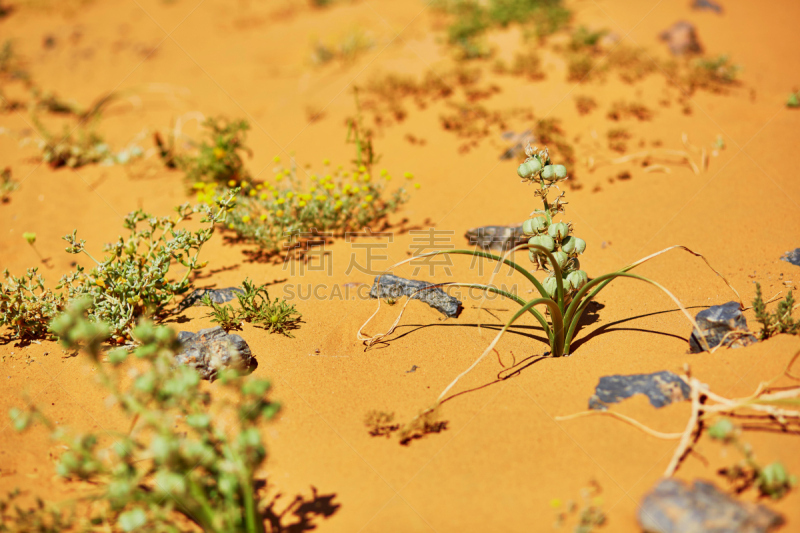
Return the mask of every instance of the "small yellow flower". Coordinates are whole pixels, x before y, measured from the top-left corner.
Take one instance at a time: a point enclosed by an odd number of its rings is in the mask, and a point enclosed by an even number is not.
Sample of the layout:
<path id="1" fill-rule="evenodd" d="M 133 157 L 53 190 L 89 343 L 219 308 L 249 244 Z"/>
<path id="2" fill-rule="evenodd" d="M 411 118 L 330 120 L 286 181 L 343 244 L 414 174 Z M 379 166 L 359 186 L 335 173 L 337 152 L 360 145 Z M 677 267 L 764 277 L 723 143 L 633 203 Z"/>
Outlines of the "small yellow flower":
<path id="1" fill-rule="evenodd" d="M 352 186 L 348 183 L 343 186 L 343 191 L 347 192 L 351 187 Z"/>
<path id="2" fill-rule="evenodd" d="M 262 201 L 267 199 L 268 198 L 268 194 L 264 192 L 265 193 L 261 193 L 259 197 Z"/>
<path id="3" fill-rule="evenodd" d="M 551 500 L 550 503 L 551 508 L 556 509 L 558 509 L 561 505 L 561 500 L 557 498 L 555 498 Z"/>
<path id="4" fill-rule="evenodd" d="M 387 175 L 386 177 L 385 175 L 385 180 L 387 181 L 391 181 L 392 178 L 391 175 Z"/>
<path id="5" fill-rule="evenodd" d="M 264 185 L 260 183 L 256 185 L 256 189 L 258 190 L 262 190 L 264 186 Z"/>
<path id="6" fill-rule="evenodd" d="M 226 153 L 226 152 L 223 148 L 219 147 L 215 147 L 213 150 L 213 153 L 217 160 L 219 160 L 225 157 Z"/>
<path id="7" fill-rule="evenodd" d="M 251 218 L 249 215 L 245 215 L 242 217 L 242 221 L 245 223 L 246 223 L 250 222 Z"/>
<path id="8" fill-rule="evenodd" d="M 96 285 L 101 287 L 106 288 L 106 284 L 104 280 L 101 278 L 100 278 L 95 281 L 95 283 Z"/>
<path id="9" fill-rule="evenodd" d="M 363 165 L 362 165 L 358 167 L 358 171 L 364 173 L 362 172 L 366 172 L 366 167 Z"/>
<path id="10" fill-rule="evenodd" d="M 387 169 L 383 169 L 380 171 L 380 175 L 383 177 L 384 177 L 388 175 L 388 171 Z"/>
<path id="11" fill-rule="evenodd" d="M 316 181 L 320 178 L 316 175 L 311 175 L 310 180 L 312 181 Z"/>
<path id="12" fill-rule="evenodd" d="M 341 195 L 339 194 L 341 193 L 335 192 L 333 195 L 335 199 L 339 199 Z"/>
<path id="13" fill-rule="evenodd" d="M 278 198 L 279 197 L 279 193 L 278 191 L 274 191 L 273 190 L 272 195 L 274 198 Z"/>
<path id="14" fill-rule="evenodd" d="M 335 187 L 335 185 L 331 183 L 328 183 L 323 187 L 327 190 L 333 190 Z"/>
<path id="15" fill-rule="evenodd" d="M 279 198 L 276 202 L 279 206 L 280 205 L 284 204 L 285 200 L 283 198 Z"/>
<path id="16" fill-rule="evenodd" d="M 316 192 L 317 188 L 316 187 L 312 187 L 309 189 L 310 193 L 312 193 Z"/>
<path id="17" fill-rule="evenodd" d="M 261 214 L 260 217 L 259 217 L 262 222 L 266 220 L 267 218 L 267 214 Z"/>
<path id="18" fill-rule="evenodd" d="M 419 183 L 415 183 L 414 186 L 414 188 L 419 189 L 420 189 L 421 185 Z"/>
<path id="19" fill-rule="evenodd" d="M 373 197 L 372 195 L 368 195 L 363 199 L 367 202 L 371 202 L 373 201 Z"/>
<path id="20" fill-rule="evenodd" d="M 304 207 L 306 206 L 306 202 L 301 200 L 301 201 L 298 202 L 299 207 Z"/>
<path id="21" fill-rule="evenodd" d="M 310 201 L 312 197 L 312 195 L 310 194 L 304 194 L 301 196 L 303 200 L 308 201 Z"/>
<path id="22" fill-rule="evenodd" d="M 195 182 L 193 185 L 193 189 L 197 190 L 202 189 L 206 187 L 206 184 L 205 184 L 201 182 Z"/>
<path id="23" fill-rule="evenodd" d="M 290 191 L 286 194 L 286 198 L 290 200 L 294 197 L 294 193 Z"/>
<path id="24" fill-rule="evenodd" d="M 273 162 L 275 163 L 279 163 L 280 161 L 280 157 L 276 155 L 275 157 L 274 155 Z"/>
<path id="25" fill-rule="evenodd" d="M 228 229 L 229 229 L 233 230 L 234 228 L 234 227 L 233 223 L 229 223 L 228 225 Z"/>
<path id="26" fill-rule="evenodd" d="M 354 194 L 358 193 L 360 189 L 357 187 L 353 187 L 351 191 Z"/>
<path id="27" fill-rule="evenodd" d="M 236 187 L 237 183 L 235 180 L 231 180 L 228 182 L 228 186 L 231 187 Z"/>
<path id="28" fill-rule="evenodd" d="M 276 182 L 280 182 L 283 178 L 283 176 L 282 174 L 278 174 L 277 176 L 276 174 L 275 180 Z"/>
<path id="29" fill-rule="evenodd" d="M 366 209 L 368 206 L 369 205 L 365 203 L 361 203 L 360 206 L 362 209 Z"/>
<path id="30" fill-rule="evenodd" d="M 284 211 L 282 210 L 277 210 L 275 213 L 277 217 L 282 217 L 284 215 Z"/>
<path id="31" fill-rule="evenodd" d="M 257 192 L 255 189 L 250 189 L 249 193 L 248 193 L 250 197 L 255 196 L 256 196 Z"/>
<path id="32" fill-rule="evenodd" d="M 323 165 L 327 166 L 330 165 L 330 160 L 326 158 L 326 159 L 323 160 Z"/>
<path id="33" fill-rule="evenodd" d="M 405 178 L 410 180 L 414 177 L 412 173 L 408 172 L 405 172 L 404 175 Z"/>
<path id="34" fill-rule="evenodd" d="M 275 190 L 275 186 L 271 184 L 268 184 L 267 187 L 267 189 L 271 191 Z"/>
<path id="35" fill-rule="evenodd" d="M 334 209 L 337 210 L 341 209 L 343 205 L 343 202 L 341 201 L 337 201 L 334 206 Z"/>
<path id="36" fill-rule="evenodd" d="M 328 198 L 324 195 L 317 195 L 316 198 L 319 201 L 324 201 Z"/>

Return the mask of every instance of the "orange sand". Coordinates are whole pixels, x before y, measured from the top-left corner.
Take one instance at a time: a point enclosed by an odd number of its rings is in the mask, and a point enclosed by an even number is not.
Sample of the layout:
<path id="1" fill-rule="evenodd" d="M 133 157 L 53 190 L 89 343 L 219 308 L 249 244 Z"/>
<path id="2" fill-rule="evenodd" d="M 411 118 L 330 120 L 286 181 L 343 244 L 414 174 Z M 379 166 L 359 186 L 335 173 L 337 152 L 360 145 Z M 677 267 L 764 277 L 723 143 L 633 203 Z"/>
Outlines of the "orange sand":
<path id="1" fill-rule="evenodd" d="M 320 531 L 549 531 L 554 517 L 549 501 L 574 499 L 594 480 L 601 486 L 609 531 L 636 531 L 636 504 L 662 474 L 676 446 L 606 416 L 557 423 L 552 417 L 584 410 L 600 376 L 692 368 L 693 374 L 724 396 L 743 396 L 779 372 L 800 346 L 798 337 L 781 336 L 744 349 L 688 355 L 689 325 L 667 297 L 646 285 L 621 279 L 601 294 L 599 319 L 581 330 L 571 358 L 538 360 L 511 379 L 495 382 L 502 367 L 492 355 L 458 384 L 456 391 L 475 389 L 444 404 L 441 413 L 448 430 L 404 445 L 368 435 L 362 420 L 369 409 L 393 411 L 404 421 L 433 402 L 441 390 L 479 355 L 494 334 L 475 325 L 497 323 L 469 299 L 460 318 L 445 320 L 435 311 L 413 301 L 388 344 L 365 352 L 355 333 L 375 309 L 375 301 L 297 300 L 305 322 L 291 340 L 245 325 L 243 333 L 258 359 L 257 375 L 270 378 L 284 411 L 263 430 L 270 452 L 264 473 L 280 510 L 297 494 L 310 499 L 312 486 L 341 506 L 327 519 L 311 518 Z M 800 278 L 799 268 L 777 259 L 797 246 L 800 192 L 794 161 L 800 113 L 783 107 L 800 67 L 796 21 L 800 19 L 800 3 L 785 0 L 764 7 L 754 2 L 724 0 L 725 14 L 690 11 L 688 0 L 574 2 L 577 22 L 610 29 L 659 55 L 665 51 L 656 34 L 682 17 L 694 22 L 709 54 L 726 53 L 745 67 L 742 86 L 723 96 L 699 92 L 692 99 L 693 114 L 683 115 L 678 104 L 658 106 L 665 84 L 659 75 L 632 86 L 609 80 L 582 86 L 566 82 L 564 61 L 545 52 L 546 80 L 537 83 L 504 76 L 492 79 L 503 91 L 485 104 L 491 109 L 531 108 L 537 117 L 558 117 L 576 147 L 581 190 L 568 192 L 567 216 L 589 245 L 581 263 L 592 277 L 676 243 L 703 253 L 750 302 L 757 280 L 768 297 L 785 288 L 782 281 Z M 418 1 L 368 0 L 314 12 L 301 2 L 147 1 L 124 3 L 94 1 L 74 12 L 21 7 L 0 23 L 4 37 L 13 37 L 37 84 L 84 104 L 110 89 L 139 88 L 138 97 L 110 106 L 99 128 L 112 146 L 121 148 L 141 130 L 165 130 L 175 117 L 191 111 L 245 118 L 251 122 L 252 174 L 271 173 L 273 156 L 295 153 L 299 163 L 346 162 L 343 121 L 354 109 L 350 88 L 379 72 L 421 73 L 450 64 L 433 25 L 440 21 Z M 0 266 L 18 275 L 40 260 L 20 234 L 37 232 L 37 250 L 55 267 L 39 269 L 53 285 L 76 257 L 64 253 L 60 237 L 75 228 L 94 251 L 120 234 L 122 215 L 138 207 L 163 215 L 186 200 L 181 174 L 163 169 L 153 158 L 131 166 L 52 170 L 36 161 L 36 150 L 4 134 L 0 139 L 1 166 L 9 165 L 22 186 L 0 210 Z M 423 187 L 392 221 L 408 218 L 406 226 L 452 230 L 457 247 L 469 227 L 521 222 L 535 205 L 534 195 L 514 178 L 516 162 L 496 159 L 504 147 L 496 134 L 468 153 L 458 154 L 458 140 L 439 126 L 440 103 L 421 111 L 410 103 L 408 120 L 377 133 L 381 164 L 397 175 L 412 170 Z M 26 346 L 0 345 L 0 414 L 23 404 L 23 393 L 64 426 L 95 431 L 127 427 L 117 413 L 109 410 L 84 358 L 65 358 L 55 342 Z M 636 164 L 587 170 L 586 157 L 599 153 L 589 140 L 594 129 L 605 147 L 606 110 L 613 101 L 637 97 L 657 113 L 650 122 L 625 121 L 634 136 L 628 152 L 636 151 L 639 137 L 678 149 L 683 131 L 695 145 L 709 147 L 719 133 L 728 145 L 700 176 L 675 164 L 671 174 L 643 173 Z M 275 282 L 271 294 L 281 295 L 288 284 L 371 282 L 371 276 L 356 272 L 345 276 L 352 245 L 339 238 L 325 248 L 332 253 L 333 276 L 318 271 L 294 276 L 280 264 L 248 262 L 242 245 L 229 245 L 216 236 L 203 254 L 211 274 L 196 283 L 201 286 L 231 287 L 248 276 L 259 282 Z M 53 456 L 61 451 L 40 427 L 19 436 L 3 421 L 0 436 L 0 493 L 18 487 L 47 499 L 63 499 L 83 489 L 55 478 Z M 726 286 L 697 259 L 674 251 L 640 269 L 672 290 L 692 312 L 733 299 Z M 311 66 L 308 58 L 313 39 L 334 37 L 355 26 L 370 29 L 377 46 L 350 65 Z M 716 471 L 738 458 L 703 437 L 677 473 L 681 479 L 706 478 L 726 486 Z M 664 432 L 682 431 L 689 414 L 688 402 L 654 410 L 642 396 L 613 407 Z M 752 431 L 745 434 L 762 461 L 781 460 L 793 474 L 800 472 L 796 435 Z M 520 326 L 497 346 L 506 365 L 545 353 L 539 330 Z M 790 531 L 800 523 L 800 491 L 768 505 L 788 516 Z M 396 234 L 379 269 L 407 257 L 412 235 Z M 25 112 L 0 115 L 0 126 L 18 134 L 31 127 Z M 601 105 L 593 114 L 579 117 L 572 99 L 575 94 L 592 94 Z M 385 307 L 367 332 L 384 331 L 400 307 Z M 194 307 L 182 329 L 196 330 L 212 324 Z M 455 258 L 453 271 L 458 280 L 472 280 L 468 258 Z M 495 300 L 486 305 L 499 317 L 509 316 L 512 303 Z M 517 43 L 519 31 L 512 29 L 491 38 L 500 45 Z M 323 120 L 308 124 L 307 106 L 325 110 Z M 607 183 L 622 170 L 630 170 L 633 179 Z M 414 146 L 403 138 L 410 132 L 428 143 Z M 50 34 L 57 40 L 49 51 L 41 43 Z M 154 89 L 155 82 L 173 87 L 167 94 Z M 519 132 L 529 126 L 521 122 L 508 125 Z"/>

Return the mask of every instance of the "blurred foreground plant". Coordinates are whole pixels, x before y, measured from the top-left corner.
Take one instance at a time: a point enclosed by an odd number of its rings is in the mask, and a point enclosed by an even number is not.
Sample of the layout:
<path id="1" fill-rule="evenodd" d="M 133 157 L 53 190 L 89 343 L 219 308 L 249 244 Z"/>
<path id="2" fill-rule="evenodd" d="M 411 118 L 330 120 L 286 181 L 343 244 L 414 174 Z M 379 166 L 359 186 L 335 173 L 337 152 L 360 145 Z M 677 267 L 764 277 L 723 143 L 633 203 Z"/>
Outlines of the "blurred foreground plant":
<path id="1" fill-rule="evenodd" d="M 71 349 L 82 347 L 92 361 L 100 381 L 131 421 L 130 432 L 74 433 L 55 425 L 35 406 L 11 410 L 12 423 L 19 431 L 38 420 L 54 432 L 52 437 L 66 445 L 56 470 L 61 477 L 90 483 L 97 490 L 80 500 L 92 504 L 89 524 L 81 524 L 87 531 L 142 531 L 173 532 L 194 530 L 175 521 L 178 513 L 207 532 L 264 532 L 264 503 L 256 493 L 255 473 L 267 457 L 258 426 L 278 413 L 279 405 L 266 398 L 271 384 L 266 380 L 242 376 L 230 370 L 220 373 L 218 382 L 229 392 L 215 402 L 194 369 L 184 366 L 174 367 L 175 352 L 179 345 L 173 330 L 144 321 L 134 329 L 133 335 L 140 344 L 132 353 L 135 364 L 128 363 L 131 353 L 121 347 L 106 353 L 110 366 L 101 361 L 102 345 L 112 330 L 107 324 L 86 318 L 92 302 L 88 299 L 80 299 L 54 321 L 53 328 L 65 347 Z M 5 516 L 0 531 L 51 531 L 19 527 L 30 523 L 31 517 Z"/>

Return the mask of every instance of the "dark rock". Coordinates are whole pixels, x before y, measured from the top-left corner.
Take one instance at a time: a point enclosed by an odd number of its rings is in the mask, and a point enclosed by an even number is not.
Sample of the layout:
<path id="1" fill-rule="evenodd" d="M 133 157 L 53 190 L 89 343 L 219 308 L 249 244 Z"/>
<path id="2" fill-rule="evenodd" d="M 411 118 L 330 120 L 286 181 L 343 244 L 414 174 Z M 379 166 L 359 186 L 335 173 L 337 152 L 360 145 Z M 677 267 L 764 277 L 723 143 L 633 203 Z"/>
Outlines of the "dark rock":
<path id="1" fill-rule="evenodd" d="M 785 253 L 781 258 L 781 260 L 788 262 L 796 266 L 800 266 L 800 248 L 796 248 L 795 250 Z"/>
<path id="2" fill-rule="evenodd" d="M 689 22 L 685 21 L 679 21 L 666 30 L 659 34 L 659 38 L 667 43 L 673 55 L 678 55 L 697 54 L 702 53 L 703 49 L 698 40 L 695 26 Z"/>
<path id="3" fill-rule="evenodd" d="M 470 244 L 475 245 L 484 250 L 489 250 L 506 251 L 519 244 L 525 243 L 528 239 L 523 235 L 521 226 L 485 226 L 468 230 L 465 236 L 468 240 Z"/>
<path id="4" fill-rule="evenodd" d="M 230 368 L 245 371 L 255 362 L 249 347 L 242 337 L 234 334 L 227 334 L 220 326 L 212 328 L 203 329 L 195 333 L 183 331 L 179 332 L 178 339 L 181 343 L 181 352 L 176 355 L 176 363 L 190 366 L 198 370 L 202 378 L 213 381 L 220 370 Z"/>
<path id="5" fill-rule="evenodd" d="M 600 378 L 595 394 L 589 399 L 589 408 L 595 410 L 607 410 L 609 403 L 617 403 L 636 394 L 645 394 L 653 407 L 660 408 L 674 402 L 688 400 L 690 393 L 690 387 L 684 380 L 674 373 L 667 371 L 661 371 L 650 374 L 622 375 L 605 376 Z"/>
<path id="6" fill-rule="evenodd" d="M 645 533 L 768 533 L 783 524 L 784 520 L 781 515 L 762 505 L 739 501 L 720 491 L 712 483 L 696 480 L 691 488 L 679 480 L 667 478 L 661 480 L 651 492 L 645 496 L 638 510 L 638 521 Z"/>
<path id="7" fill-rule="evenodd" d="M 706 349 L 701 345 L 700 337 L 704 337 L 709 348 L 713 348 L 724 342 L 725 346 L 736 348 L 749 345 L 757 341 L 756 337 L 748 332 L 746 320 L 741 311 L 739 303 L 732 301 L 725 304 L 711 307 L 698 313 L 695 318 L 700 331 L 694 330 L 690 338 L 690 348 L 692 353 L 697 353 Z"/>
<path id="8" fill-rule="evenodd" d="M 207 294 L 213 303 L 219 304 L 229 302 L 236 298 L 236 294 L 244 294 L 244 290 L 238 287 L 230 287 L 219 289 L 196 289 L 186 296 L 179 306 L 179 310 L 183 310 L 194 305 L 202 305 L 201 299 Z"/>
<path id="9" fill-rule="evenodd" d="M 459 300 L 446 294 L 442 289 L 436 288 L 425 290 L 421 290 L 434 284 L 419 280 L 409 280 L 389 274 L 376 277 L 369 293 L 370 298 L 396 299 L 405 296 L 420 300 L 449 317 L 458 317 L 462 305 Z"/>
<path id="10" fill-rule="evenodd" d="M 711 0 L 694 0 L 691 7 L 696 10 L 708 10 L 713 11 L 717 13 L 722 13 L 723 10 L 721 5 Z"/>

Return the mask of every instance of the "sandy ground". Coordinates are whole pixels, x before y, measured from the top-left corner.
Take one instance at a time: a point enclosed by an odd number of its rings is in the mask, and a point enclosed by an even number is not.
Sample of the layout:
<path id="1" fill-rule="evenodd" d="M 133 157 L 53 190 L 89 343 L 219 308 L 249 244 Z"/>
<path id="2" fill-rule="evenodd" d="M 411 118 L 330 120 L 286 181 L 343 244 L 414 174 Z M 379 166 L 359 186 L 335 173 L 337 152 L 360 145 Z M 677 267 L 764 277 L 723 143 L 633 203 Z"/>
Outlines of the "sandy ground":
<path id="1" fill-rule="evenodd" d="M 525 367 L 511 379 L 497 380 L 504 367 L 491 356 L 460 382 L 440 411 L 448 429 L 402 446 L 394 439 L 370 437 L 362 422 L 369 409 L 392 411 L 405 421 L 433 402 L 441 390 L 479 355 L 494 334 L 486 326 L 510 315 L 511 303 L 493 299 L 482 312 L 465 293 L 461 317 L 445 320 L 435 311 L 413 301 L 389 343 L 366 351 L 355 333 L 376 308 L 375 300 L 330 298 L 334 285 L 371 281 L 372 275 L 348 268 L 353 257 L 363 266 L 367 253 L 338 238 L 326 246 L 333 273 L 292 271 L 283 265 L 249 261 L 245 247 L 214 238 L 202 255 L 210 265 L 197 286 L 232 287 L 248 277 L 271 285 L 274 296 L 324 284 L 317 298 L 295 300 L 305 322 L 291 340 L 245 325 L 243 333 L 258 359 L 257 375 L 270 378 L 284 410 L 263 430 L 270 450 L 265 473 L 279 509 L 294 497 L 333 496 L 329 516 L 309 517 L 319 531 L 546 531 L 552 529 L 551 499 L 577 499 L 582 488 L 599 484 L 610 531 L 636 531 L 637 504 L 663 473 L 676 445 L 604 416 L 557 423 L 553 417 L 584 410 L 600 376 L 691 368 L 694 375 L 725 396 L 743 396 L 780 372 L 800 346 L 798 337 L 779 336 L 746 348 L 706 354 L 687 354 L 690 326 L 668 298 L 647 285 L 625 280 L 612 284 L 598 299 L 603 309 L 579 334 L 572 357 L 547 360 L 540 331 L 525 322 L 497 346 L 504 364 Z M 800 114 L 783 106 L 800 70 L 796 26 L 800 3 L 787 1 L 770 4 L 728 0 L 723 15 L 689 10 L 689 1 L 606 1 L 572 3 L 577 21 L 606 28 L 662 57 L 665 51 L 656 34 L 678 19 L 692 20 L 709 54 L 728 53 L 744 67 L 741 86 L 722 96 L 698 91 L 691 99 L 692 115 L 657 104 L 667 85 L 659 75 L 632 86 L 614 80 L 583 85 L 566 82 L 564 60 L 545 52 L 546 80 L 536 82 L 505 76 L 490 80 L 502 89 L 486 107 L 531 109 L 536 117 L 558 117 L 575 145 L 581 190 L 568 192 L 567 216 L 589 245 L 581 263 L 592 277 L 677 243 L 704 254 L 750 302 L 758 280 L 769 297 L 800 276 L 798 268 L 778 258 L 798 245 L 800 187 L 794 163 Z M 318 12 L 296 2 L 240 0 L 106 2 L 98 0 L 71 9 L 22 6 L 0 22 L 3 37 L 12 38 L 37 83 L 85 105 L 105 91 L 134 88 L 137 95 L 108 108 L 99 128 L 113 146 L 122 146 L 140 133 L 166 129 L 175 117 L 194 111 L 245 118 L 251 122 L 252 174 L 270 173 L 275 154 L 318 165 L 326 157 L 346 163 L 343 120 L 353 112 L 352 87 L 381 72 L 421 73 L 449 65 L 435 16 L 419 1 L 362 0 Z M 154 158 L 130 166 L 51 170 L 11 134 L 0 137 L 0 166 L 10 166 L 22 186 L 0 210 L 0 266 L 18 274 L 41 260 L 21 236 L 26 230 L 38 234 L 36 249 L 53 267 L 39 269 L 53 285 L 76 258 L 63 252 L 61 237 L 76 228 L 93 250 L 118 236 L 123 215 L 139 206 L 161 215 L 187 199 L 180 173 L 161 168 Z M 534 195 L 513 176 L 517 162 L 497 160 L 505 146 L 496 133 L 468 153 L 458 153 L 459 140 L 439 126 L 440 102 L 420 111 L 411 103 L 407 120 L 376 132 L 381 164 L 396 174 L 411 170 L 422 187 L 392 220 L 395 234 L 372 269 L 383 269 L 413 252 L 411 228 L 449 230 L 457 247 L 470 227 L 521 222 L 535 205 Z M 127 426 L 106 404 L 85 359 L 66 358 L 55 342 L 20 346 L 2 344 L 0 413 L 23 403 L 23 393 L 64 426 L 99 431 Z M 641 139 L 679 150 L 683 131 L 695 145 L 709 148 L 719 134 L 727 145 L 699 176 L 679 164 L 669 173 L 644 173 L 638 165 L 605 166 L 590 173 L 585 159 L 602 153 L 589 141 L 596 130 L 604 145 L 605 111 L 614 100 L 636 97 L 656 112 L 650 122 L 624 121 L 634 135 L 629 154 Z M 19 436 L 3 421 L 0 436 L 0 492 L 18 487 L 48 499 L 63 499 L 84 489 L 55 478 L 53 458 L 60 450 L 40 427 Z M 670 288 L 692 312 L 733 299 L 727 287 L 699 260 L 676 250 L 642 267 L 641 272 Z M 351 64 L 314 67 L 308 59 L 312 43 L 358 26 L 370 30 L 377 46 Z M 726 485 L 716 471 L 737 457 L 703 436 L 678 471 L 679 479 L 704 478 Z M 683 431 L 691 407 L 686 402 L 655 410 L 640 395 L 613 408 L 665 432 Z M 791 472 L 800 473 L 797 434 L 750 431 L 745 435 L 763 461 L 781 460 Z M 768 505 L 784 514 L 792 531 L 800 520 L 800 491 Z M 0 115 L 0 126 L 19 136 L 31 128 L 26 112 Z M 593 114 L 578 116 L 573 100 L 575 94 L 591 94 L 601 105 Z M 384 306 L 368 332 L 385 331 L 400 309 Z M 194 307 L 181 327 L 194 331 L 212 324 Z M 451 267 L 458 280 L 482 279 L 459 257 Z M 498 43 L 517 42 L 518 31 L 511 29 L 493 37 Z M 325 111 L 323 119 L 309 124 L 308 106 Z M 425 140 L 424 146 L 407 142 L 408 133 Z M 511 119 L 509 128 L 521 131 L 526 123 Z M 626 169 L 632 179 L 608 181 Z M 48 35 L 56 40 L 53 49 L 42 46 Z M 753 489 L 741 498 L 755 500 Z"/>

